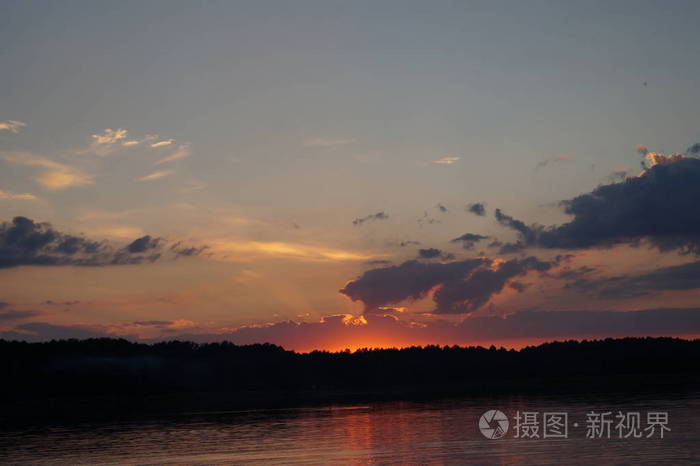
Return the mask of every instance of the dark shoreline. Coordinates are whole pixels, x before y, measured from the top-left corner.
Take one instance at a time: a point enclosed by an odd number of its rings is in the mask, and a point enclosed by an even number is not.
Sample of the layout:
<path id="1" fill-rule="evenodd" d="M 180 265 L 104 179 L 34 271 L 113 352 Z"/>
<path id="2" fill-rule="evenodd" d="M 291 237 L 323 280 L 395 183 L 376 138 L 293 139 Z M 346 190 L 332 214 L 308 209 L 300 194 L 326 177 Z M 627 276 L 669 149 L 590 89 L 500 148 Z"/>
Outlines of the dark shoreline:
<path id="1" fill-rule="evenodd" d="M 351 405 L 389 401 L 419 401 L 471 397 L 543 396 L 556 397 L 581 397 L 620 394 L 625 396 L 697 393 L 700 386 L 700 373 L 697 369 L 700 341 L 665 338 L 628 338 L 581 342 L 549 343 L 516 351 L 492 348 L 429 347 L 400 350 L 371 350 L 352 353 L 293 353 L 272 345 L 196 345 L 182 342 L 157 345 L 145 345 L 107 339 L 26 344 L 0 341 L 0 354 L 7 377 L 0 387 L 0 427 L 28 423 L 116 420 L 223 411 Z"/>

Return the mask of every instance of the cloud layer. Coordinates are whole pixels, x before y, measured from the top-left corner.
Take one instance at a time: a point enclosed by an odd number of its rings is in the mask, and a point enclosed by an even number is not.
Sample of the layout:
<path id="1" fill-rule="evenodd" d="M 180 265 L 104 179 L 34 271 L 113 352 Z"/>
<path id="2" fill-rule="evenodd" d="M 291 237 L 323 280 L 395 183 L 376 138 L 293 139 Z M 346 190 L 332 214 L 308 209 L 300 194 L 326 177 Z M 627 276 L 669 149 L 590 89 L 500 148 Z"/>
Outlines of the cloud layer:
<path id="1" fill-rule="evenodd" d="M 679 250 L 684 253 L 700 254 L 700 205 L 697 201 L 700 196 L 700 160 L 678 155 L 664 156 L 660 154 L 646 153 L 648 167 L 638 176 L 628 178 L 621 182 L 600 186 L 592 191 L 561 203 L 565 212 L 574 217 L 570 222 L 556 226 L 528 225 L 496 209 L 496 220 L 504 226 L 516 231 L 519 236 L 519 243 L 508 245 L 512 247 L 533 246 L 547 248 L 578 249 L 627 243 L 634 245 L 646 240 L 661 251 Z"/>
<path id="2" fill-rule="evenodd" d="M 365 307 L 365 312 L 370 312 L 381 307 L 398 304 L 405 300 L 416 300 L 426 297 L 430 291 L 436 308 L 432 311 L 437 314 L 461 314 L 473 312 L 485 305 L 495 295 L 499 293 L 517 277 L 524 276 L 530 271 L 545 272 L 552 267 L 553 263 L 541 261 L 533 257 L 503 261 L 481 257 L 467 260 L 444 263 L 427 263 L 415 261 L 407 261 L 400 265 L 373 269 L 365 272 L 361 276 L 345 285 L 339 292 L 356 301 L 361 301 Z M 513 288 L 520 291 L 516 284 Z"/>
<path id="3" fill-rule="evenodd" d="M 104 241 L 93 241 L 81 236 L 70 235 L 57 231 L 48 223 L 38 223 L 24 217 L 16 217 L 10 222 L 0 223 L 0 269 L 21 266 L 63 266 L 67 265 L 90 266 L 137 264 L 156 261 L 163 257 L 162 240 L 148 236 L 138 238 L 125 247 L 115 247 Z M 202 252 L 202 248 L 188 248 L 176 243 L 168 252 L 175 256 L 188 256 L 197 255 Z"/>

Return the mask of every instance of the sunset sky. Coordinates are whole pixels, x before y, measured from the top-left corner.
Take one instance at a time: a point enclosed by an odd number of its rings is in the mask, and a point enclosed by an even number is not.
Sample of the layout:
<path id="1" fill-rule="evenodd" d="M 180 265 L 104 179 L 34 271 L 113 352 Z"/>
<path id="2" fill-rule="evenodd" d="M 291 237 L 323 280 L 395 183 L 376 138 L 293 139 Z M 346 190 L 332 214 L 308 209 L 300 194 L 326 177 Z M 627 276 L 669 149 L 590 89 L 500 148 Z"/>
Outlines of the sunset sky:
<path id="1" fill-rule="evenodd" d="M 601 2 L 303 1 L 164 2 L 5 1 L 0 9 L 0 329 L 0 337 L 33 341 L 67 337 L 118 336 L 142 340 L 186 338 L 198 341 L 271 342 L 299 350 L 430 344 L 521 344 L 551 339 L 636 335 L 700 335 L 700 56 L 697 2 Z"/>

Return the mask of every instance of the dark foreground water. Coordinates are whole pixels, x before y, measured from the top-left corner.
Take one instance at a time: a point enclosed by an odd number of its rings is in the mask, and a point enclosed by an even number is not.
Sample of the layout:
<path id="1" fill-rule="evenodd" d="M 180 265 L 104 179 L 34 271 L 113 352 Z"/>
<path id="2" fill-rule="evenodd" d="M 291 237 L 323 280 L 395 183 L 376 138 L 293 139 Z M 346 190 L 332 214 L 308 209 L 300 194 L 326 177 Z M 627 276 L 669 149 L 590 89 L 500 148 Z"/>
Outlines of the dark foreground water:
<path id="1" fill-rule="evenodd" d="M 552 464 L 687 464 L 700 462 L 700 394 L 686 394 L 660 396 L 607 396 L 564 398 L 480 398 L 423 402 L 388 402 L 353 406 L 205 413 L 189 413 L 129 421 L 90 423 L 57 423 L 4 429 L 0 438 L 0 464 L 56 464 L 67 465 L 90 464 L 228 464 L 243 463 L 266 464 Z M 501 410 L 508 419 L 509 428 L 502 439 L 487 439 L 479 430 L 479 419 L 484 412 L 493 409 Z M 566 438 L 542 438 L 544 412 L 568 414 Z M 668 413 L 668 431 L 660 438 L 658 426 L 650 439 L 647 418 L 649 413 Z M 521 419 L 519 430 L 515 425 L 517 412 L 536 413 L 530 433 L 537 433 L 540 438 L 515 438 L 516 431 L 524 432 L 525 418 Z M 620 411 L 634 425 L 635 413 L 639 413 L 641 437 L 620 438 L 631 429 L 617 429 Z M 587 422 L 587 413 L 594 420 L 603 412 L 610 412 L 611 425 L 601 421 L 593 439 L 585 437 L 593 421 Z M 548 430 L 550 434 L 563 434 L 560 425 Z M 606 425 L 610 425 L 610 439 L 607 433 Z"/>

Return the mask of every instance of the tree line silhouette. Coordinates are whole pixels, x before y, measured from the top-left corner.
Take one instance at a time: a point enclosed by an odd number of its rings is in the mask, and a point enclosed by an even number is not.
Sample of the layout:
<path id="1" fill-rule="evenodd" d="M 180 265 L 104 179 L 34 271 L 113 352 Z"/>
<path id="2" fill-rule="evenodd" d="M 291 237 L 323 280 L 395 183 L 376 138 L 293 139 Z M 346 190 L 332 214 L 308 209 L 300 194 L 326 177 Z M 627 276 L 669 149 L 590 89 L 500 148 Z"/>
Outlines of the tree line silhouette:
<path id="1" fill-rule="evenodd" d="M 262 398 L 300 400 L 324 397 L 332 400 L 364 393 L 381 393 L 390 397 L 408 393 L 509 393 L 530 389 L 588 390 L 592 387 L 634 389 L 643 386 L 697 382 L 700 341 L 669 338 L 634 338 L 554 342 L 512 350 L 490 347 L 431 346 L 396 349 L 363 349 L 355 351 L 297 353 L 272 344 L 236 345 L 228 342 L 200 344 L 183 341 L 172 341 L 149 344 L 131 342 L 123 339 L 100 338 L 32 343 L 0 340 L 3 381 L 0 386 L 4 402 L 21 399 L 103 396 L 149 396 L 165 394 L 216 393 L 234 396 L 243 406 L 250 400 Z"/>

